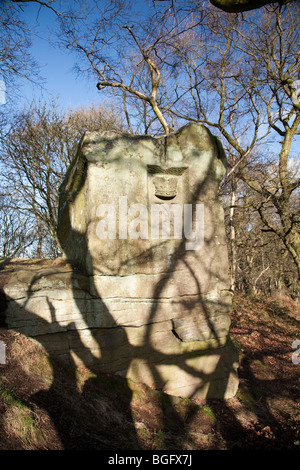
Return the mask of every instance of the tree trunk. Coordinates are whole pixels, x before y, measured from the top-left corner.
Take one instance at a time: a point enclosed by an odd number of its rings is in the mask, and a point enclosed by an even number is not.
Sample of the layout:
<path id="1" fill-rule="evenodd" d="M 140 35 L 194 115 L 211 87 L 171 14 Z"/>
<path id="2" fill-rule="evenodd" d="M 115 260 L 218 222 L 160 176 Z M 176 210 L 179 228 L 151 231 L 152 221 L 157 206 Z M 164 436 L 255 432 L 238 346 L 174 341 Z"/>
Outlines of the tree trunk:
<path id="1" fill-rule="evenodd" d="M 300 235 L 296 228 L 294 226 L 290 231 L 288 235 L 283 240 L 287 249 L 291 254 L 296 265 L 298 272 L 298 276 L 300 281 Z"/>
<path id="2" fill-rule="evenodd" d="M 35 216 L 36 214 L 37 228 L 38 241 L 36 254 L 37 258 L 41 258 L 42 256 L 42 247 L 43 237 L 41 220 L 36 210 Z"/>
<path id="3" fill-rule="evenodd" d="M 236 235 L 234 219 L 235 208 L 236 196 L 236 186 L 233 182 L 231 194 L 230 209 L 229 215 L 230 237 L 230 249 L 231 255 L 230 278 L 230 289 L 233 293 L 235 290 L 236 276 L 237 260 L 237 256 Z"/>

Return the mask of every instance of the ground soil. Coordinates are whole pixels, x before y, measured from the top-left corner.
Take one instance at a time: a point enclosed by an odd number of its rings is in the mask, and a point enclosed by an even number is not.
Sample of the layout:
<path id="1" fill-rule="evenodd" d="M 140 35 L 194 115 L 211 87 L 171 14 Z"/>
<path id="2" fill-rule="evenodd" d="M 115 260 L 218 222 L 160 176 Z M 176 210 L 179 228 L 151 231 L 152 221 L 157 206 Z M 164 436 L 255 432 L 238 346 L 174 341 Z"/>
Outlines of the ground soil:
<path id="1" fill-rule="evenodd" d="M 236 294 L 233 301 L 231 336 L 239 351 L 239 390 L 234 398 L 222 400 L 204 400 L 176 398 L 123 379 L 59 364 L 46 356 L 38 345 L 31 340 L 2 326 L 0 330 L 0 340 L 6 344 L 6 364 L 0 365 L 0 450 L 163 450 L 300 450 L 300 354 L 293 346 L 293 342 L 300 339 L 300 304 L 286 296 L 272 296 Z"/>

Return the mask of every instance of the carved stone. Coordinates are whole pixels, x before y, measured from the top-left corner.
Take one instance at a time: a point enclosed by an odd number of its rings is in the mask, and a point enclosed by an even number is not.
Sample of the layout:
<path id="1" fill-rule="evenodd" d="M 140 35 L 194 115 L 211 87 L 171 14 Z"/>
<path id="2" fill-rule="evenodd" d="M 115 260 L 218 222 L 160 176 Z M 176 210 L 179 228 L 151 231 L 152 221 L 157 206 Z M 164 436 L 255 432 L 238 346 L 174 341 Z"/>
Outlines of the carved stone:
<path id="1" fill-rule="evenodd" d="M 238 356 L 229 338 L 231 303 L 231 296 L 229 292 L 228 261 L 223 211 L 217 196 L 220 181 L 224 174 L 226 162 L 223 150 L 218 140 L 202 125 L 190 124 L 172 134 L 158 138 L 94 132 L 85 134 L 61 187 L 58 234 L 65 257 L 71 267 L 53 267 L 36 272 L 22 271 L 4 289 L 9 300 L 6 314 L 8 326 L 35 338 L 42 343 L 48 352 L 66 359 L 71 357 L 76 364 L 94 368 L 142 382 L 175 396 L 220 398 L 235 396 L 238 384 L 237 374 Z"/>

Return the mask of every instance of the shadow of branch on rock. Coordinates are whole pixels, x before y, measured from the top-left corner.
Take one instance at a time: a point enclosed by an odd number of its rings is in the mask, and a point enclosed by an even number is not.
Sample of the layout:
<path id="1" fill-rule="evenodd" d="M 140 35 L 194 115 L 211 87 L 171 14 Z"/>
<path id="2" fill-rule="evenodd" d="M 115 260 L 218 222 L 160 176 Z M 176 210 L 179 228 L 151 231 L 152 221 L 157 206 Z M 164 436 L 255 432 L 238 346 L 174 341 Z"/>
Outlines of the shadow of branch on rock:
<path id="1" fill-rule="evenodd" d="M 5 289 L 8 300 L 8 327 L 38 340 L 51 357 L 64 361 L 68 368 L 68 393 L 61 408 L 57 392 L 61 376 L 60 364 L 53 359 L 53 381 L 49 390 L 40 392 L 32 399 L 46 408 L 63 440 L 64 448 L 114 446 L 104 438 L 108 430 L 104 423 L 99 424 L 100 440 L 85 439 L 84 424 L 82 434 L 78 437 L 79 415 L 83 394 L 92 388 L 93 379 L 89 379 L 79 394 L 76 375 L 78 367 L 87 368 L 93 374 L 110 374 L 145 384 L 169 395 L 190 398 L 224 398 L 234 395 L 238 385 L 236 373 L 237 355 L 229 337 L 231 298 L 228 292 L 228 263 L 223 212 L 216 195 L 224 164 L 214 137 L 202 126 L 193 124 L 184 127 L 178 133 L 159 140 L 141 137 L 141 149 L 135 148 L 140 139 L 125 138 L 121 159 L 118 136 L 116 149 L 111 138 L 106 141 L 102 134 L 86 145 L 83 141 L 62 185 L 59 215 L 60 223 L 58 233 L 67 263 L 66 267 L 47 267 L 36 272 L 20 271 Z M 164 193 L 170 190 L 170 181 L 178 185 L 178 200 L 182 207 L 192 207 L 195 213 L 200 205 L 206 222 L 202 243 L 199 249 L 186 249 L 189 238 L 162 240 L 99 237 L 99 225 L 103 220 L 99 214 L 97 204 L 108 199 L 120 204 L 119 198 L 131 196 L 140 217 L 142 203 L 149 210 L 153 200 L 158 205 L 155 189 L 164 184 Z M 122 403 L 132 427 L 131 406 L 132 390 L 127 386 L 123 391 Z M 162 409 L 163 428 L 168 433 L 168 418 Z M 174 147 L 182 161 L 173 163 Z M 159 209 L 171 208 L 161 199 Z M 155 172 L 156 186 L 153 177 L 153 163 L 159 164 Z M 192 420 L 193 408 L 186 416 L 187 422 Z M 74 425 L 77 430 L 76 440 L 72 437 Z M 186 171 L 186 160 L 190 162 L 190 172 Z M 189 232 L 193 232 L 191 216 Z M 138 441 L 130 443 L 138 448 Z M 172 150 L 168 155 L 168 144 Z"/>

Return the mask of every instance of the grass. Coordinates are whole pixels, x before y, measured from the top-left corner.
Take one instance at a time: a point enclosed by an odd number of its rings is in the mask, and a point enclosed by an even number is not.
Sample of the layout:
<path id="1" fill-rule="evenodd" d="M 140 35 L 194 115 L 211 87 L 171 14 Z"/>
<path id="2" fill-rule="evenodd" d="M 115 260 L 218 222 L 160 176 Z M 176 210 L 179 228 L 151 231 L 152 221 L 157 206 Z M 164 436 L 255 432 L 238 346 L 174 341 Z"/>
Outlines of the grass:
<path id="1" fill-rule="evenodd" d="M 0 396 L 6 405 L 11 406 L 23 406 L 22 402 L 13 396 L 13 394 L 11 390 L 4 384 L 0 381 Z"/>
<path id="2" fill-rule="evenodd" d="M 254 410 L 255 408 L 255 400 L 250 391 L 247 390 L 243 391 L 240 388 L 237 393 L 237 397 L 242 404 L 245 405 L 246 408 L 250 410 Z"/>
<path id="3" fill-rule="evenodd" d="M 2 382 L 0 382 L 0 395 L 2 402 L 5 406 L 5 411 L 3 421 L 3 429 L 6 435 L 9 436 L 11 441 L 16 443 L 15 445 L 15 449 L 31 449 L 37 447 L 40 449 L 47 448 L 46 440 L 43 434 L 43 432 L 39 425 L 39 416 L 35 414 L 30 405 L 23 402 L 19 398 L 15 396 L 13 391 Z M 1 447 L 5 448 L 2 443 Z"/>
<path id="4" fill-rule="evenodd" d="M 217 423 L 217 419 L 215 414 L 213 410 L 208 406 L 203 406 L 200 411 L 209 417 L 212 423 L 215 424 Z"/>

